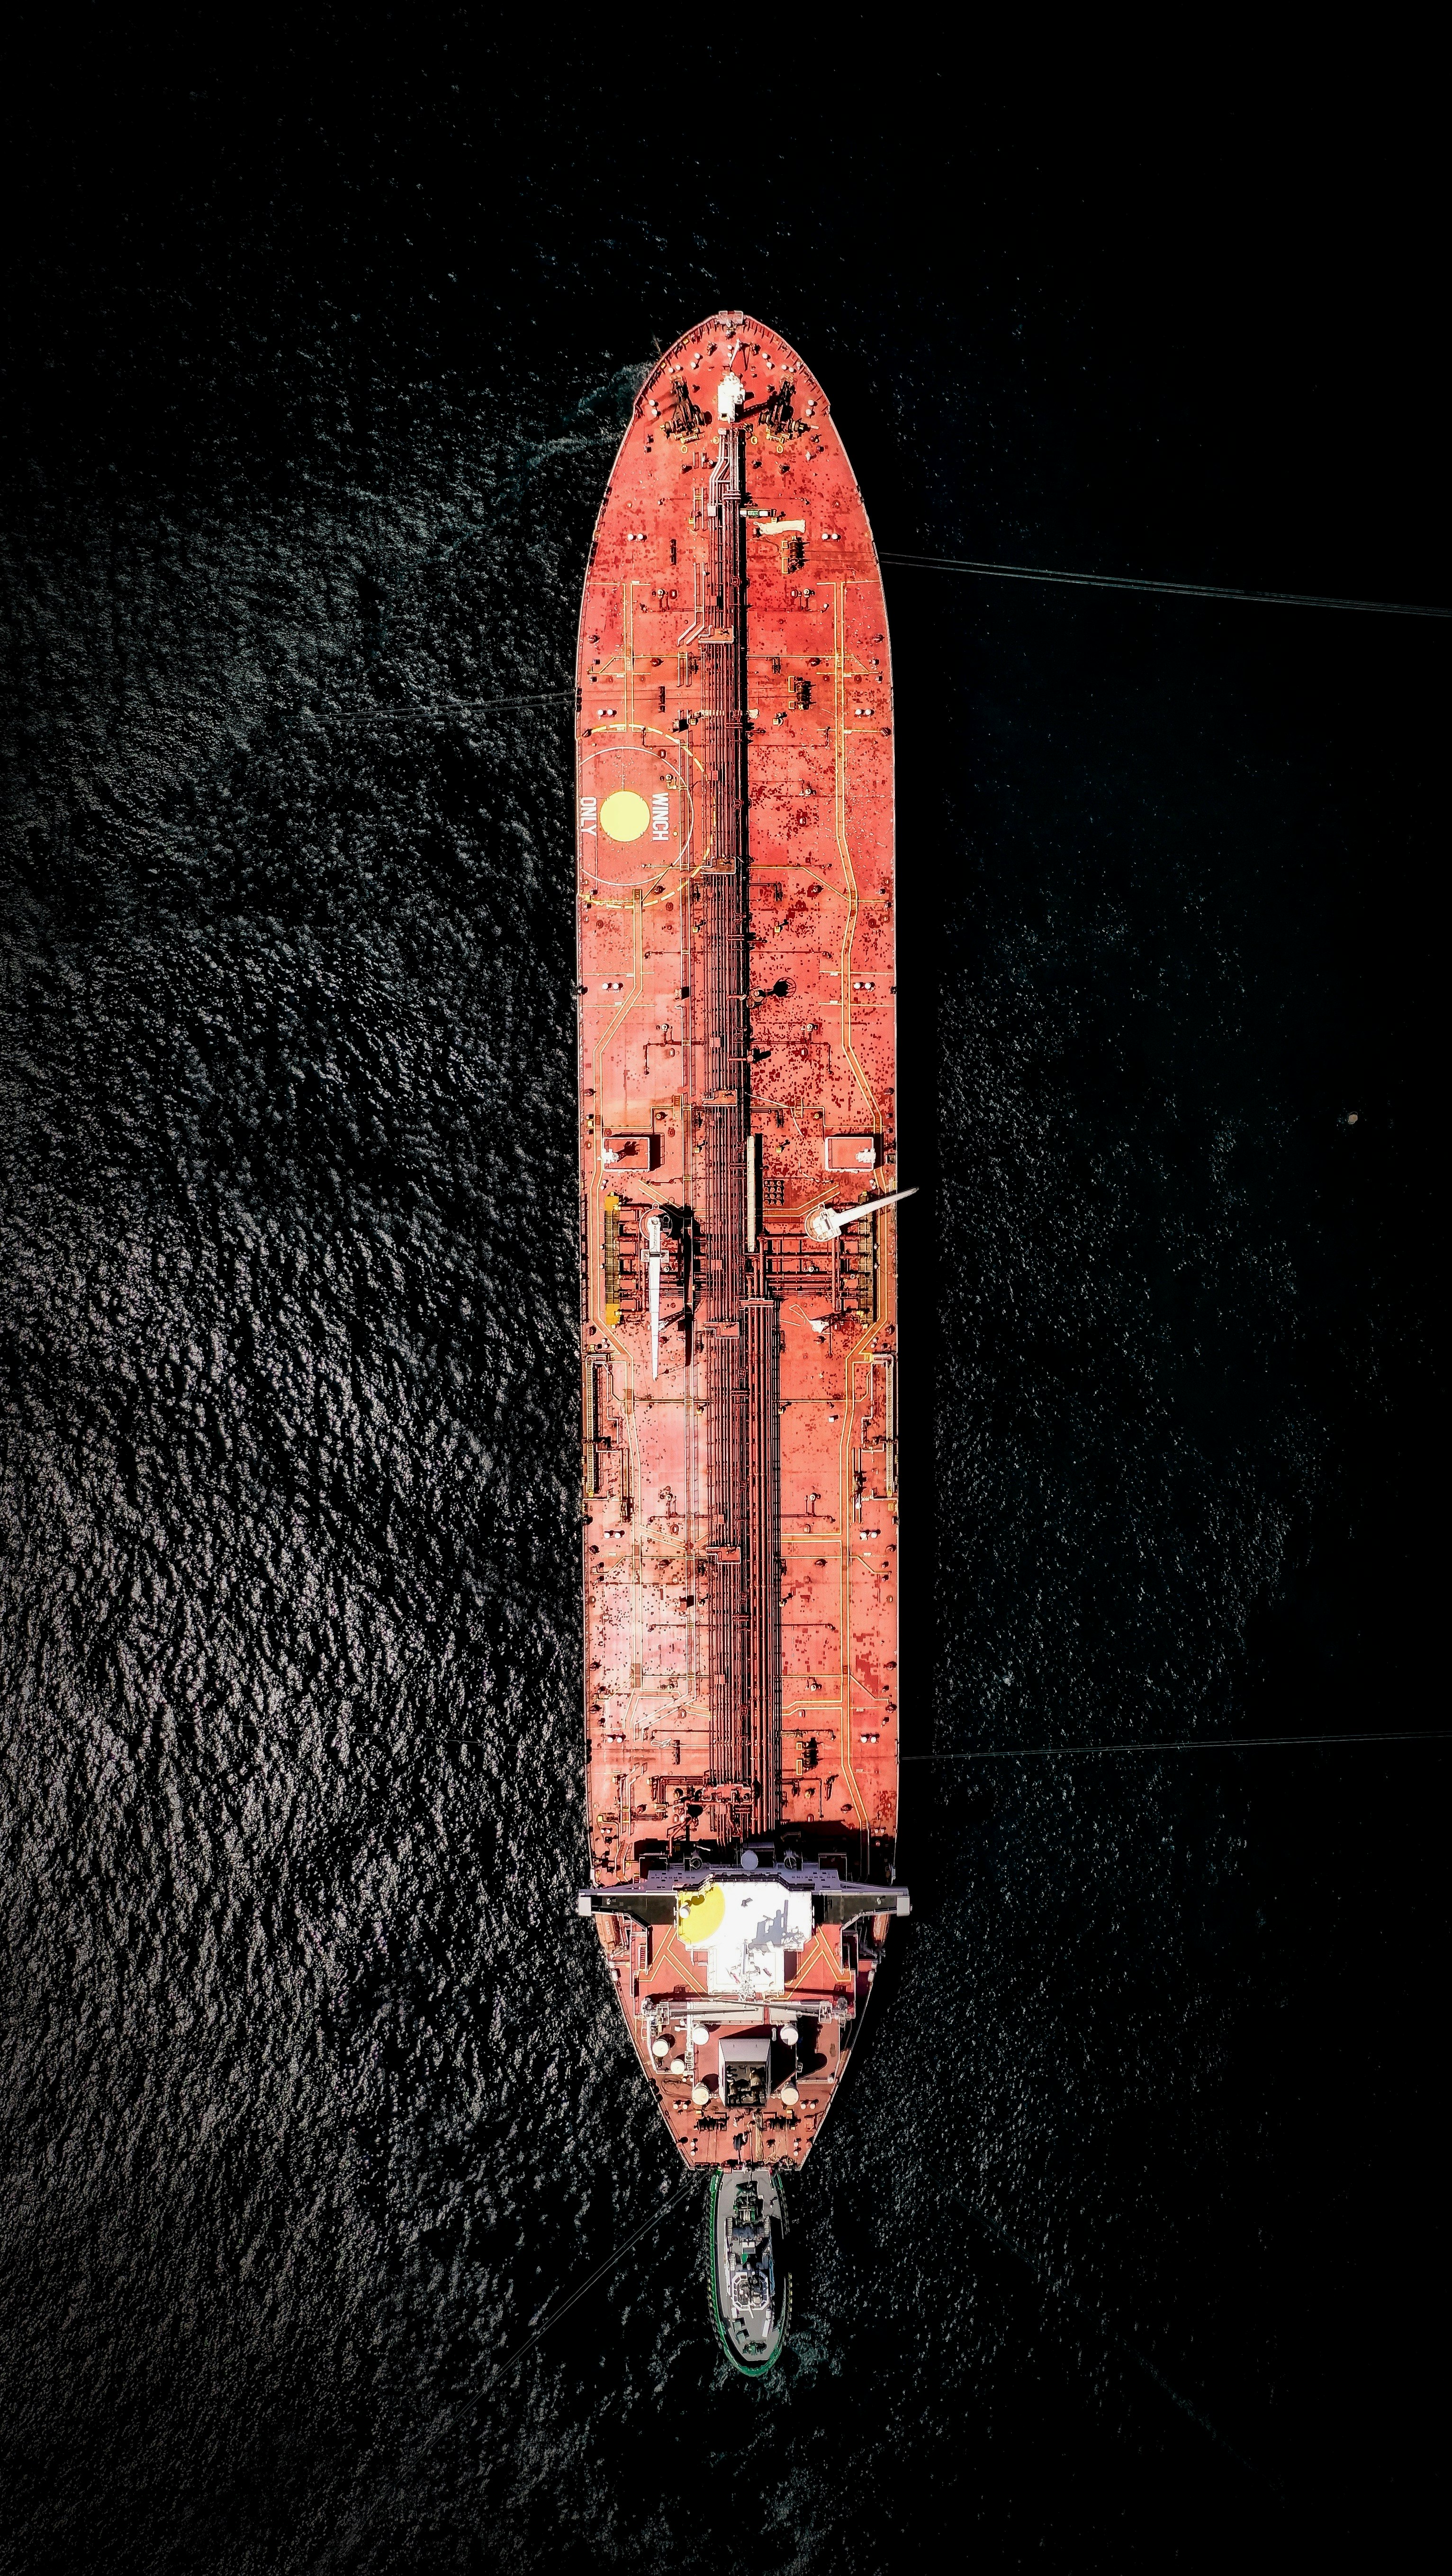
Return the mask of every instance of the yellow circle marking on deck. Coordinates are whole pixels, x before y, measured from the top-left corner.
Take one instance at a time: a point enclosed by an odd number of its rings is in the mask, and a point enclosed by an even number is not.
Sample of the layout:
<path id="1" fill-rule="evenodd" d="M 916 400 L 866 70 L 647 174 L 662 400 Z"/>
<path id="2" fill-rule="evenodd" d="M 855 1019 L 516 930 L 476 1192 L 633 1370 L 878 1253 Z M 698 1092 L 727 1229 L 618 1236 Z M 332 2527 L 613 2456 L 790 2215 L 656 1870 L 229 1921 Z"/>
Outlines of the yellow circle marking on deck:
<path id="1" fill-rule="evenodd" d="M 617 842 L 635 841 L 643 835 L 650 823 L 650 809 L 645 799 L 636 792 L 628 789 L 619 789 L 605 798 L 599 809 L 599 823 L 603 830 Z"/>
<path id="2" fill-rule="evenodd" d="M 678 1897 L 676 1908 L 676 1928 L 682 1940 L 689 1946 L 696 1946 L 710 1940 L 723 1923 L 725 1911 L 725 1896 L 720 1886 L 708 1885 Z"/>

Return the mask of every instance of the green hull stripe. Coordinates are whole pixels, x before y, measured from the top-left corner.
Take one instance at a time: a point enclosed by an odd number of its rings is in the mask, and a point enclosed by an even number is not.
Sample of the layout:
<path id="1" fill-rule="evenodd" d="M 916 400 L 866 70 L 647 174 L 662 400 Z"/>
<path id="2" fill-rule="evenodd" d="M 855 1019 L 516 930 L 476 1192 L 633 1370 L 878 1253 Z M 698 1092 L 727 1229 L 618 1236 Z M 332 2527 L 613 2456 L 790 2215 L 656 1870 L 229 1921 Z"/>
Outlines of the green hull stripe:
<path id="1" fill-rule="evenodd" d="M 715 2259 L 716 2215 L 720 2184 L 720 2172 L 712 2171 L 707 2211 L 707 2268 L 713 2321 L 718 2340 L 729 2363 L 742 2375 L 752 2379 L 762 2379 L 775 2368 L 785 2347 L 791 2323 L 792 2301 L 791 2274 L 786 2275 L 784 2315 L 779 2339 L 768 2359 L 760 2364 L 748 2363 L 739 2356 L 730 2343 L 721 2314 L 717 2292 Z M 773 2176 L 785 2219 L 786 2199 L 778 2178 Z"/>

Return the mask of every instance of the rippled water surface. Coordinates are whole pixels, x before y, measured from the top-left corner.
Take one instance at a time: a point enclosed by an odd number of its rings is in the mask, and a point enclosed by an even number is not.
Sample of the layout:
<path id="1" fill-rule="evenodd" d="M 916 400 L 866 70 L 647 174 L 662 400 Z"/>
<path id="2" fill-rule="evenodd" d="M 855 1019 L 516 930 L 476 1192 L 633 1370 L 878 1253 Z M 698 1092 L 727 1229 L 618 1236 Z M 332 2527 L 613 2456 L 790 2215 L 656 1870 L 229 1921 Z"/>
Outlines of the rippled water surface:
<path id="1" fill-rule="evenodd" d="M 1441 1986 L 1444 1757 L 1431 1749 L 913 1766 L 902 1865 L 915 1893 L 845 2095 L 796 2192 L 798 2331 L 779 2375 L 748 2387 L 717 2358 L 689 2198 L 509 2374 L 497 2368 L 677 2180 L 572 1895 L 582 1870 L 569 714 L 567 686 L 583 556 L 614 442 L 652 345 L 729 298 L 787 330 L 832 390 L 881 543 L 1279 586 L 1432 597 L 1416 365 L 1336 232 L 1292 308 L 1167 170 L 1169 235 L 1125 186 L 1052 223 L 1032 168 L 932 129 L 958 184 L 927 223 L 901 99 L 748 152 L 734 182 L 698 137 L 673 159 L 599 121 L 619 66 L 517 79 L 458 25 L 451 50 L 291 71 L 105 67 L 72 122 L 50 91 L 24 131 L 5 510 L 12 667 L 4 1003 L 4 2330 L 5 2566 L 38 2569 L 898 2571 L 927 2564 L 1160 2567 L 1416 2512 L 1429 2432 L 1412 2345 L 1439 2263 L 1425 2068 Z M 890 574 L 898 678 L 906 1213 L 905 1693 L 913 1752 L 1436 1724 L 1420 1661 L 1436 1579 L 1416 1493 L 1436 1375 L 1426 1268 L 1435 1010 L 1423 902 L 1445 629 L 963 582 Z M 123 98 L 127 155 L 88 145 Z"/>

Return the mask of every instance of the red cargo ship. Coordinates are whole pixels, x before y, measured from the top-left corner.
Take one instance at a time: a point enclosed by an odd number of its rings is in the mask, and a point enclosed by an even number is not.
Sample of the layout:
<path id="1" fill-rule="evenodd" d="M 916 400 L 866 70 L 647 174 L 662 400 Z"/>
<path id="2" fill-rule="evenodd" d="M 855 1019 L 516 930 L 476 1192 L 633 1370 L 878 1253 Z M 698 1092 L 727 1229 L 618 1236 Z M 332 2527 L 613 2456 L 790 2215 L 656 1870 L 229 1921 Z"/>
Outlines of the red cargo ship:
<path id="1" fill-rule="evenodd" d="M 896 1876 L 898 1785 L 898 1387 L 892 703 L 884 595 L 868 521 L 823 391 L 794 352 L 761 323 L 729 312 L 675 343 L 642 388 L 613 469 L 589 558 L 578 655 L 578 854 L 583 1335 L 585 1688 L 591 1887 L 583 1893 L 642 2066 L 687 2165 L 796 2166 L 808 2155 L 847 2063 L 893 1916 L 909 1910 Z"/>

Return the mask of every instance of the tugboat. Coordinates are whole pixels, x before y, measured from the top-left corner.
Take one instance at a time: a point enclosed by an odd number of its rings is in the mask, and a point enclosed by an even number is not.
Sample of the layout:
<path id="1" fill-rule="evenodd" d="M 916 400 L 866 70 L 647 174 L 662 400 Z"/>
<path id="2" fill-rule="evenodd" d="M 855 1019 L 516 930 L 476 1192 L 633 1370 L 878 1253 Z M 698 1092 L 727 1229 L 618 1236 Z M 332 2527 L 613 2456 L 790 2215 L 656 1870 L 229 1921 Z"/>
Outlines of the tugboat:
<path id="1" fill-rule="evenodd" d="M 743 2376 L 762 2378 L 775 2366 L 786 2343 L 791 2313 L 791 2277 L 786 2268 L 787 2220 L 780 2176 L 757 2166 L 712 2174 L 708 2210 L 708 2273 L 714 2324 L 726 2358 Z"/>
<path id="2" fill-rule="evenodd" d="M 867 517 L 823 389 L 782 337 L 740 312 L 722 312 L 666 350 L 640 389 L 604 498 L 584 583 L 576 678 L 585 1734 L 590 1876 L 577 1910 L 593 1920 L 639 2065 L 684 2164 L 713 2170 L 712 2295 L 732 2362 L 759 2372 L 785 2338 L 784 2210 L 774 2175 L 808 2156 L 848 2066 L 892 1921 L 911 1909 L 897 1878 L 900 1359 L 896 1283 L 897 1175 L 892 697 L 884 593 Z M 771 2253 L 746 2271 L 770 2286 L 769 2314 L 731 2269 L 728 2219 Z"/>

